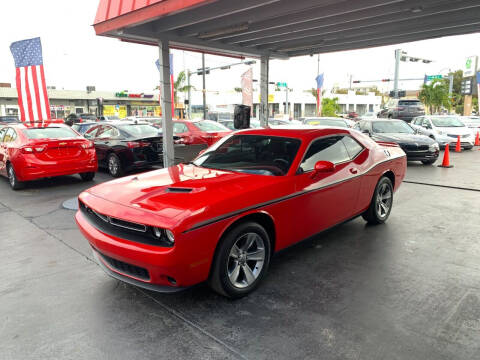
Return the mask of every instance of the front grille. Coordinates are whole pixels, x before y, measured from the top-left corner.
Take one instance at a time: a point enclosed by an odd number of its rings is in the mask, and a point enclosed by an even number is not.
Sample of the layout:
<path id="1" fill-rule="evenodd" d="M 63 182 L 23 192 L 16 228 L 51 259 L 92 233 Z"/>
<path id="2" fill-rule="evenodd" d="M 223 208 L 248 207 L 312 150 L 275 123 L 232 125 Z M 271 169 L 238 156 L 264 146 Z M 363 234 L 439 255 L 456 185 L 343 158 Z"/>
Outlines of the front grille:
<path id="1" fill-rule="evenodd" d="M 123 262 L 105 255 L 97 251 L 98 253 L 107 264 L 114 269 L 119 272 L 128 275 L 147 281 L 149 281 L 150 277 L 148 271 L 144 268 Z"/>
<path id="2" fill-rule="evenodd" d="M 459 135 L 451 134 L 447 134 L 448 138 L 449 137 L 457 138 Z M 463 134 L 465 135 L 460 135 L 460 137 L 463 138 L 467 138 L 470 136 L 467 134 Z"/>
<path id="3" fill-rule="evenodd" d="M 429 150 L 429 146 L 428 145 L 424 145 L 406 144 L 401 145 L 402 149 L 409 151 L 427 151 Z"/>
<path id="4" fill-rule="evenodd" d="M 164 247 L 173 247 L 172 243 L 168 241 L 164 232 L 160 238 L 155 237 L 153 231 L 152 227 L 137 223 L 127 221 L 117 218 L 108 216 L 97 211 L 85 205 L 83 202 L 79 201 L 79 209 L 91 225 L 100 231 L 106 234 L 123 239 L 135 242 Z"/>

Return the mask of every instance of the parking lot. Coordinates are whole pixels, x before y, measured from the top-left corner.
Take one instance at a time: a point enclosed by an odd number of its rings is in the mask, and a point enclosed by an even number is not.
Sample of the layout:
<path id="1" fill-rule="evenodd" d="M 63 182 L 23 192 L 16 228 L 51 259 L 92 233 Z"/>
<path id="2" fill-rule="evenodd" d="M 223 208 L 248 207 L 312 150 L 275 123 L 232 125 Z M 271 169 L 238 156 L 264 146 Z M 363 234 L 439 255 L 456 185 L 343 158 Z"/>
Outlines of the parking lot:
<path id="1" fill-rule="evenodd" d="M 121 283 L 107 276 L 94 262 L 88 243 L 80 234 L 74 222 L 73 211 L 62 208 L 62 203 L 93 184 L 83 182 L 76 176 L 36 181 L 20 192 L 12 192 L 5 178 L 0 180 L 0 250 L 2 254 L 0 294 L 1 319 L 0 334 L 3 359 L 132 359 L 136 358 L 203 359 L 475 359 L 480 352 L 480 270 L 479 264 L 480 202 L 480 152 L 476 149 L 459 154 L 451 153 L 449 157 L 455 168 L 447 169 L 410 163 L 405 181 L 395 198 L 391 217 L 385 226 L 368 227 L 362 219 L 354 220 L 280 253 L 273 260 L 268 276 L 258 290 L 243 299 L 232 301 L 217 295 L 203 285 L 172 295 L 154 293 Z M 93 182 L 98 183 L 112 179 L 100 171 Z"/>

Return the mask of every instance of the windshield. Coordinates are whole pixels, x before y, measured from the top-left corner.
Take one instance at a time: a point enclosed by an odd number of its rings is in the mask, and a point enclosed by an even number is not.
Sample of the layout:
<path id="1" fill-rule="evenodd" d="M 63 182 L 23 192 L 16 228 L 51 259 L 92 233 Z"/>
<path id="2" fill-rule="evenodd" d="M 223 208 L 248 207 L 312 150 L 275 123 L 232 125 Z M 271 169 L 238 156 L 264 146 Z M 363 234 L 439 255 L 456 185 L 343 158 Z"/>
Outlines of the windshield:
<path id="1" fill-rule="evenodd" d="M 118 125 L 119 129 L 127 133 L 131 136 L 137 138 L 158 137 L 159 135 L 159 130 L 155 127 L 152 126 L 148 124 L 130 124 L 126 125 Z"/>
<path id="2" fill-rule="evenodd" d="M 343 127 L 347 127 L 347 126 L 346 122 L 342 120 L 330 119 L 308 119 L 310 120 L 305 120 L 304 124 L 314 126 L 328 126 Z"/>
<path id="3" fill-rule="evenodd" d="M 415 134 L 414 130 L 406 123 L 402 121 L 395 121 L 389 120 L 387 121 L 376 121 L 372 122 L 372 131 L 375 133 L 398 133 Z"/>
<path id="4" fill-rule="evenodd" d="M 228 128 L 216 122 L 207 120 L 203 120 L 205 121 L 200 121 L 192 123 L 200 130 L 203 131 L 230 131 Z"/>
<path id="5" fill-rule="evenodd" d="M 47 138 L 51 139 L 70 138 L 78 137 L 79 135 L 72 130 L 71 128 L 67 127 L 48 127 L 44 128 L 32 128 L 24 130 L 25 133 L 28 139 L 42 139 Z"/>
<path id="6" fill-rule="evenodd" d="M 194 164 L 201 167 L 263 175 L 278 176 L 286 175 L 298 151 L 301 141 L 297 139 L 282 137 L 259 135 L 233 135 L 216 146 L 211 148 L 195 160 Z"/>
<path id="7" fill-rule="evenodd" d="M 421 102 L 417 100 L 399 100 L 398 105 L 409 106 L 422 106 Z"/>
<path id="8" fill-rule="evenodd" d="M 465 126 L 458 118 L 454 117 L 432 117 L 431 119 L 435 127 L 463 127 Z"/>

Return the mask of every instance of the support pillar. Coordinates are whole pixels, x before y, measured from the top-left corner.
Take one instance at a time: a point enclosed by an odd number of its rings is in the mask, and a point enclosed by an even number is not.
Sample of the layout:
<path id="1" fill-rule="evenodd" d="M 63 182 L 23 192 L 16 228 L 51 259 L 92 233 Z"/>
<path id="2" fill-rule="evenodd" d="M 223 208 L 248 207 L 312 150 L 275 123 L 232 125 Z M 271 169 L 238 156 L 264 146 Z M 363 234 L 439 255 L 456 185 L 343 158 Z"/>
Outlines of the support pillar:
<path id="1" fill-rule="evenodd" d="M 259 115 L 260 125 L 263 127 L 268 125 L 268 94 L 269 72 L 269 57 L 265 55 L 261 57 L 260 82 L 260 98 Z"/>
<path id="2" fill-rule="evenodd" d="M 165 168 L 174 165 L 173 129 L 172 116 L 172 99 L 171 94 L 170 71 L 170 62 L 169 45 L 167 40 L 160 40 L 158 43 L 159 48 L 160 82 L 161 95 L 162 117 L 163 147 L 163 162 Z"/>

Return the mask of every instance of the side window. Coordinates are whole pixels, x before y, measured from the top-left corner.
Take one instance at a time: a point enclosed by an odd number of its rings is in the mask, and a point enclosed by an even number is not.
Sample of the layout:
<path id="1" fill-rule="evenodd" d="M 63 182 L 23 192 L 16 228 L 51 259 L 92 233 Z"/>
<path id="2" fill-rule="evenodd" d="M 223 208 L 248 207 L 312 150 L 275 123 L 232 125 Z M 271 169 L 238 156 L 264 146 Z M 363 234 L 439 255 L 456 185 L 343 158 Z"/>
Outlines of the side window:
<path id="1" fill-rule="evenodd" d="M 425 128 L 431 128 L 430 121 L 427 119 L 423 119 L 422 126 Z"/>
<path id="2" fill-rule="evenodd" d="M 84 137 L 89 139 L 91 138 L 95 138 L 97 132 L 101 126 L 93 126 L 93 127 L 86 131 L 84 135 Z"/>
<path id="3" fill-rule="evenodd" d="M 174 123 L 173 126 L 173 133 L 176 134 L 184 133 L 188 131 L 188 130 L 185 124 L 181 123 Z"/>
<path id="4" fill-rule="evenodd" d="M 3 139 L 6 132 L 7 128 L 2 128 L 4 129 L 0 129 L 0 142 L 3 142 Z"/>
<path id="5" fill-rule="evenodd" d="M 361 123 L 363 122 L 359 121 L 358 122 L 357 121 L 353 127 L 353 129 L 360 131 L 361 131 L 362 125 Z"/>
<path id="6" fill-rule="evenodd" d="M 118 136 L 118 131 L 114 128 L 110 126 L 102 126 L 100 130 L 98 132 L 96 136 L 97 138 L 101 139 L 110 138 Z"/>
<path id="7" fill-rule="evenodd" d="M 342 140 L 344 136 L 332 136 L 330 137 L 322 138 L 313 141 L 308 149 L 302 162 L 300 168 L 305 172 L 313 170 L 315 163 L 322 160 L 325 161 L 330 161 L 334 163 L 339 163 L 350 160 L 350 157 Z"/>
<path id="8" fill-rule="evenodd" d="M 11 128 L 7 128 L 6 132 L 4 136 L 3 141 L 5 143 L 14 141 L 16 139 L 16 135 L 15 131 Z"/>
<path id="9" fill-rule="evenodd" d="M 362 146 L 355 140 L 349 136 L 345 136 L 342 140 L 344 144 L 351 159 L 355 158 L 363 149 L 363 146 Z"/>

